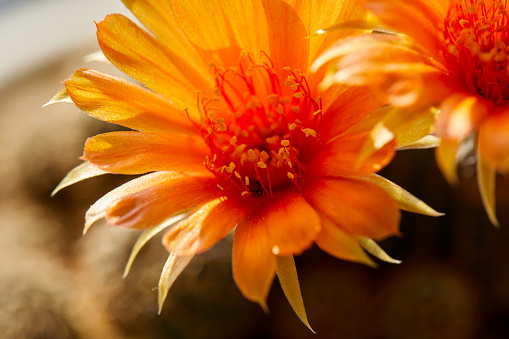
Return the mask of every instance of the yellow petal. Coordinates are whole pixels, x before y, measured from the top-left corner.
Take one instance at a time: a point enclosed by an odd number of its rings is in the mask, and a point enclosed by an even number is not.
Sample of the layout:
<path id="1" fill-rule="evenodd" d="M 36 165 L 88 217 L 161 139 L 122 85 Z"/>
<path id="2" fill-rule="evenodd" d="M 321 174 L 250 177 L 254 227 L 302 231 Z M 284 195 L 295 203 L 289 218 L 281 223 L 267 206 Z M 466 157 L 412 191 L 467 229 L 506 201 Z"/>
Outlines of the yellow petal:
<path id="1" fill-rule="evenodd" d="M 139 252 L 147 242 L 157 234 L 166 228 L 177 222 L 181 220 L 185 217 L 185 213 L 177 216 L 171 217 L 165 220 L 160 224 L 144 231 L 141 234 L 134 245 L 131 251 L 128 261 L 124 270 L 123 277 L 125 279 L 129 273 L 133 263 Z"/>
<path id="2" fill-rule="evenodd" d="M 108 173 L 108 172 L 98 168 L 92 164 L 88 162 L 84 162 L 73 169 L 69 172 L 53 191 L 50 196 L 53 196 L 62 189 L 73 184 L 86 179 Z"/>
<path id="3" fill-rule="evenodd" d="M 385 262 L 395 264 L 399 264 L 402 262 L 399 260 L 394 259 L 387 254 L 375 241 L 369 238 L 361 237 L 359 237 L 358 240 L 359 244 L 368 252 L 379 259 Z"/>
<path id="4" fill-rule="evenodd" d="M 373 183 L 385 190 L 397 203 L 399 208 L 403 210 L 415 213 L 431 216 L 441 216 L 445 214 L 436 211 L 430 207 L 425 203 L 401 187 L 387 179 L 375 174 L 373 174 L 365 178 L 365 180 Z"/>
<path id="5" fill-rule="evenodd" d="M 42 106 L 45 107 L 54 103 L 63 102 L 72 103 L 72 101 L 66 89 L 64 87 L 64 89 L 60 91 L 56 94 L 46 103 Z"/>
<path id="6" fill-rule="evenodd" d="M 495 166 L 486 159 L 483 153 L 482 145 L 478 145 L 477 152 L 477 180 L 482 201 L 488 216 L 493 225 L 498 228 L 500 225 L 498 221 L 496 216 L 495 199 L 495 184 L 496 170 Z"/>
<path id="7" fill-rule="evenodd" d="M 457 164 L 456 155 L 460 142 L 454 139 L 448 139 L 442 138 L 440 146 L 435 149 L 436 160 L 439 168 L 446 179 L 451 185 L 456 185 L 458 181 L 457 170 Z"/>
<path id="8" fill-rule="evenodd" d="M 296 269 L 293 257 L 294 256 L 291 255 L 287 256 L 276 256 L 276 273 L 284 293 L 292 308 L 303 323 L 307 327 L 314 333 L 316 332 L 311 327 L 308 321 L 302 297 Z"/>
<path id="9" fill-rule="evenodd" d="M 194 107 L 196 100 L 195 90 L 199 89 L 212 96 L 213 91 L 212 75 L 205 77 L 201 69 L 197 69 L 187 60 L 187 56 L 175 53 L 169 50 L 158 40 L 153 37 L 127 18 L 119 14 L 110 14 L 104 20 L 97 24 L 97 38 L 102 51 L 109 60 L 120 70 L 148 87 L 154 91 L 161 94 L 170 99 L 180 108 Z"/>
<path id="10" fill-rule="evenodd" d="M 187 266 L 190 262 L 194 255 L 186 256 L 179 256 L 173 253 L 171 253 L 165 264 L 162 272 L 160 278 L 158 286 L 159 293 L 158 294 L 158 302 L 159 308 L 158 313 L 160 314 L 162 310 L 162 307 L 167 296 L 168 292 L 170 288 L 178 277 Z"/>
<path id="11" fill-rule="evenodd" d="M 91 116 L 95 118 L 145 132 L 174 132 L 188 134 L 197 134 L 197 130 L 183 111 L 169 100 L 142 87 L 120 78 L 86 68 L 82 68 L 75 71 L 73 75 L 64 82 L 66 89 L 76 106 Z"/>
<path id="12" fill-rule="evenodd" d="M 434 148 L 439 146 L 441 142 L 441 139 L 433 135 L 428 135 L 424 137 L 413 142 L 408 143 L 404 145 L 400 146 L 397 147 L 397 150 L 423 149 Z"/>

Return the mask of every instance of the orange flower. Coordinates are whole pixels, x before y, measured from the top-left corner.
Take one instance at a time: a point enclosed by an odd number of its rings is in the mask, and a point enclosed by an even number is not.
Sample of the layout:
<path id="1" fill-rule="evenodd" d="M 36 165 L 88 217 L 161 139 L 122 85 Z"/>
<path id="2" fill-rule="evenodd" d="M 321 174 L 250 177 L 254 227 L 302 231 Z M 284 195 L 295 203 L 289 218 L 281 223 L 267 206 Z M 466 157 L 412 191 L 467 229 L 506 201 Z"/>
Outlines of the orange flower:
<path id="1" fill-rule="evenodd" d="M 366 89 L 336 85 L 325 91 L 316 88 L 323 75 L 308 73 L 309 64 L 344 33 L 311 39 L 303 39 L 319 27 L 348 19 L 362 19 L 366 13 L 356 8 L 353 1 L 288 3 L 280 1 L 186 1 L 124 0 L 125 4 L 151 32 L 153 37 L 121 14 L 110 15 L 97 25 L 98 41 L 105 56 L 123 72 L 145 85 L 147 89 L 116 77 L 88 69 L 78 69 L 65 83 L 65 88 L 50 101 L 71 101 L 90 116 L 136 130 L 103 134 L 87 139 L 83 157 L 86 162 L 70 172 L 55 191 L 86 178 L 106 173 L 127 174 L 144 174 L 105 195 L 87 211 L 85 231 L 97 220 L 105 217 L 109 224 L 127 228 L 146 229 L 133 249 L 126 273 L 139 250 L 151 237 L 174 223 L 163 236 L 163 244 L 171 253 L 160 280 L 160 304 L 173 282 L 195 254 L 206 251 L 235 228 L 232 263 L 234 280 L 244 296 L 266 308 L 265 301 L 276 272 L 291 304 L 303 322 L 307 323 L 292 255 L 300 253 L 315 243 L 328 253 L 339 258 L 374 265 L 362 248 L 384 260 L 394 262 L 373 242 L 398 233 L 399 208 L 429 215 L 438 215 L 431 208 L 396 185 L 374 174 L 393 158 L 393 145 L 389 144 L 371 155 L 361 164 L 357 163 L 359 153 L 383 104 L 372 98 Z"/>
<path id="2" fill-rule="evenodd" d="M 372 138 L 388 140 L 387 130 L 394 132 L 405 128 L 416 119 L 436 114 L 429 107 L 437 107 L 440 112 L 436 125 L 436 134 L 443 139 L 436 152 L 438 165 L 450 183 L 457 182 L 456 166 L 458 148 L 464 140 L 476 134 L 478 181 L 484 205 L 493 224 L 498 225 L 495 214 L 494 192 L 495 172 L 509 173 L 509 9 L 507 0 L 447 0 L 441 1 L 367 0 L 364 5 L 378 17 L 382 23 L 406 36 L 390 34 L 374 34 L 352 39 L 334 47 L 316 64 L 316 68 L 324 62 L 339 58 L 334 75 L 329 76 L 328 83 L 335 82 L 370 86 L 398 109 L 389 115 L 375 128 Z"/>

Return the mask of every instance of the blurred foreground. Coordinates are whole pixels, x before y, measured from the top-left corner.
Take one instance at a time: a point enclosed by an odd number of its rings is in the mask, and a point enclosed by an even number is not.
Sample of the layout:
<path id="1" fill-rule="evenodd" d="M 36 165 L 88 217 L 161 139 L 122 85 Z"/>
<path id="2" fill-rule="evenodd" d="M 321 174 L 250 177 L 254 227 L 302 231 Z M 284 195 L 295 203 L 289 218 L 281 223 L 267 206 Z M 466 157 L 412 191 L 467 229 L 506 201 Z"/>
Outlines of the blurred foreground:
<path id="1" fill-rule="evenodd" d="M 314 248 L 295 258 L 310 323 L 318 334 L 314 336 L 298 321 L 275 281 L 268 301 L 272 313 L 266 316 L 259 307 L 243 298 L 232 281 L 230 262 L 231 239 L 224 240 L 209 252 L 194 259 L 171 290 L 161 315 L 157 315 L 157 282 L 167 254 L 157 237 L 143 249 L 126 279 L 122 280 L 123 269 L 138 232 L 112 228 L 98 222 L 85 237 L 81 236 L 85 210 L 99 197 L 130 178 L 119 176 L 103 176 L 69 187 L 50 199 L 50 193 L 67 172 L 78 164 L 86 137 L 110 130 L 113 126 L 91 119 L 69 103 L 40 108 L 63 86 L 59 84 L 82 63 L 81 56 L 92 51 L 79 51 L 0 91 L 0 174 L 2 181 L 0 188 L 0 330 L 2 338 L 284 338 L 509 338 L 509 178 L 497 178 L 497 208 L 502 227 L 499 231 L 490 224 L 481 204 L 475 181 L 473 164 L 465 163 L 461 170 L 462 182 L 459 188 L 450 190 L 436 168 L 433 151 L 401 152 L 383 174 L 446 215 L 439 219 L 404 213 L 401 228 L 404 238 L 388 239 L 381 244 L 392 257 L 404 260 L 402 265 L 381 264 L 375 269 L 337 260 Z M 108 65 L 91 64 L 90 67 L 111 71 Z"/>

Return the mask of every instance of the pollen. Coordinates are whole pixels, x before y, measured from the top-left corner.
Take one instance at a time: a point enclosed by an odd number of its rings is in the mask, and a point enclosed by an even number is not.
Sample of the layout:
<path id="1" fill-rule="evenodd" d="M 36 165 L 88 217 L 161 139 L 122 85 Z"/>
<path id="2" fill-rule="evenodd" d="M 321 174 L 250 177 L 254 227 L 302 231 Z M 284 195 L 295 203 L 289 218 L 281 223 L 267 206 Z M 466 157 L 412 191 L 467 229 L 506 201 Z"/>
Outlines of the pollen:
<path id="1" fill-rule="evenodd" d="M 320 138 L 317 138 L 320 128 L 322 103 L 319 97 L 315 99 L 309 89 L 305 75 L 301 71 L 288 67 L 278 70 L 273 69 L 273 63 L 266 53 L 262 53 L 258 61 L 250 52 L 242 52 L 237 65 L 212 65 L 216 87 L 211 99 L 205 97 L 202 92 L 197 91 L 197 101 L 200 124 L 192 120 L 195 126 L 200 129 L 202 137 L 210 149 L 210 154 L 205 158 L 204 166 L 218 178 L 218 188 L 226 194 L 236 194 L 246 198 L 256 198 L 266 195 L 271 195 L 279 189 L 300 189 L 300 181 L 306 169 L 301 160 L 303 155 L 320 147 Z"/>

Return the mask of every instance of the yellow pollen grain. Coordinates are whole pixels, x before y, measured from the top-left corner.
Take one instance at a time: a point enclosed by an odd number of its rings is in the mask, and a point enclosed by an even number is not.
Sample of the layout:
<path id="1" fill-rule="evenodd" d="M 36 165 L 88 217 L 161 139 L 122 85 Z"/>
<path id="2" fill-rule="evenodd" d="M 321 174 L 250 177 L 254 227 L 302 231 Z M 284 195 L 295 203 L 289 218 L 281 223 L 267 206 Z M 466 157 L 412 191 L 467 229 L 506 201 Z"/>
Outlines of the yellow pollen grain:
<path id="1" fill-rule="evenodd" d="M 230 140 L 230 145 L 234 146 L 236 144 L 237 140 L 237 136 L 233 136 Z"/>
<path id="2" fill-rule="evenodd" d="M 315 116 L 321 113 L 322 111 L 323 110 L 318 110 L 314 112 L 313 115 L 315 115 Z"/>
<path id="3" fill-rule="evenodd" d="M 227 128 L 226 124 L 223 123 L 219 125 L 219 127 L 218 131 L 220 132 L 224 132 L 228 129 Z"/>
<path id="4" fill-rule="evenodd" d="M 291 107 L 292 112 L 295 112 L 293 113 L 298 114 L 300 110 L 300 106 L 297 106 L 295 105 Z"/>
<path id="5" fill-rule="evenodd" d="M 253 149 L 249 149 L 248 152 L 248 156 L 250 161 L 253 162 L 257 159 L 256 153 L 255 153 Z"/>
<path id="6" fill-rule="evenodd" d="M 216 119 L 215 113 L 211 112 L 210 114 L 209 112 L 209 118 L 211 121 L 215 121 Z"/>
<path id="7" fill-rule="evenodd" d="M 302 132 L 304 132 L 306 136 L 306 137 L 313 136 L 311 137 L 316 137 L 316 132 L 312 129 L 308 128 L 304 128 L 303 130 L 302 128 Z"/>
<path id="8" fill-rule="evenodd" d="M 260 159 L 261 157 L 262 161 L 266 162 L 269 158 L 269 154 L 266 151 L 262 151 L 260 154 Z"/>
<path id="9" fill-rule="evenodd" d="M 257 163 L 258 167 L 262 168 L 263 169 L 267 168 L 267 166 L 263 161 L 262 163 L 261 161 Z"/>
<path id="10" fill-rule="evenodd" d="M 278 104 L 276 110 L 277 113 L 281 115 L 284 113 L 284 109 L 282 104 Z"/>
<path id="11" fill-rule="evenodd" d="M 236 171 L 235 170 L 234 174 L 238 179 L 242 180 L 241 175 Z"/>
<path id="12" fill-rule="evenodd" d="M 303 94 L 301 93 L 303 92 L 297 92 L 292 95 L 296 98 L 301 98 Z"/>
<path id="13" fill-rule="evenodd" d="M 289 130 L 294 130 L 296 128 L 296 124 L 294 123 L 292 123 L 288 125 Z"/>
<path id="14" fill-rule="evenodd" d="M 250 194 L 248 193 L 250 192 L 245 191 L 244 190 L 241 194 L 242 197 L 244 197 Z"/>
<path id="15" fill-rule="evenodd" d="M 217 159 L 217 154 L 214 154 L 213 157 L 213 161 L 214 163 Z"/>
<path id="16" fill-rule="evenodd" d="M 288 160 L 287 163 L 287 164 L 289 167 L 290 168 L 294 168 L 292 166 L 292 162 Z"/>
<path id="17" fill-rule="evenodd" d="M 291 144 L 290 143 L 289 140 L 288 140 L 284 139 L 286 140 L 281 140 L 281 145 L 287 147 Z"/>
<path id="18" fill-rule="evenodd" d="M 291 71 L 291 67 L 290 66 L 286 66 L 282 68 L 284 69 L 282 70 Z"/>
<path id="19" fill-rule="evenodd" d="M 219 189 L 224 190 L 224 189 L 221 185 L 217 184 L 217 186 Z"/>
<path id="20" fill-rule="evenodd" d="M 223 124 L 224 122 L 224 118 L 218 118 L 216 121 L 217 124 Z"/>
<path id="21" fill-rule="evenodd" d="M 287 175 L 289 179 L 294 180 L 295 178 L 294 174 L 290 172 L 287 172 Z"/>
<path id="22" fill-rule="evenodd" d="M 246 144 L 243 144 L 239 145 L 236 149 L 236 151 L 239 153 L 245 152 L 244 151 L 247 147 L 247 145 Z"/>
<path id="23" fill-rule="evenodd" d="M 293 76 L 288 76 L 285 80 L 284 85 L 287 87 L 291 87 L 294 83 L 295 85 L 295 80 Z"/>
<path id="24" fill-rule="evenodd" d="M 273 135 L 275 136 L 267 137 L 266 139 L 266 143 L 268 144 L 272 144 L 270 145 L 276 144 L 279 139 L 279 136 L 277 135 Z"/>
<path id="25" fill-rule="evenodd" d="M 246 186 L 249 186 L 250 182 L 249 178 L 246 176 L 245 178 L 245 182 Z"/>
<path id="26" fill-rule="evenodd" d="M 249 135 L 248 131 L 243 130 L 241 133 L 241 136 L 245 138 L 249 137 Z"/>

